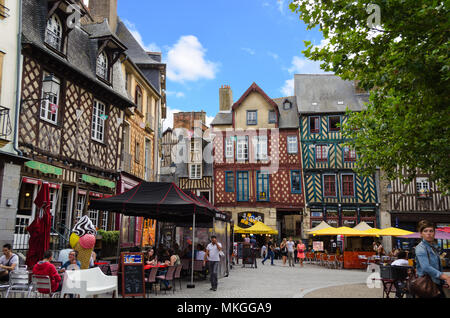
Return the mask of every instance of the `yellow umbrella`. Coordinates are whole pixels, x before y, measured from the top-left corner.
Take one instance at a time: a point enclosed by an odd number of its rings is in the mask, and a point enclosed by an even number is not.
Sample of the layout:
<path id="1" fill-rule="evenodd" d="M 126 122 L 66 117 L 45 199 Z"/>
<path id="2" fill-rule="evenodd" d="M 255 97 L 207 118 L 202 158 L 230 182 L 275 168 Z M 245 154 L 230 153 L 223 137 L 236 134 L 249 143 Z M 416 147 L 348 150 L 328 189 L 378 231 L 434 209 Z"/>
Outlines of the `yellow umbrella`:
<path id="1" fill-rule="evenodd" d="M 275 235 L 278 234 L 278 231 L 273 229 L 270 227 L 261 222 L 257 222 L 256 224 L 251 227 L 246 229 L 242 229 L 239 232 L 235 231 L 236 233 L 255 234 L 271 234 Z"/>
<path id="2" fill-rule="evenodd" d="M 234 233 L 236 233 L 241 234 L 245 232 L 241 232 L 245 230 L 237 225 L 234 225 Z"/>
<path id="3" fill-rule="evenodd" d="M 415 232 L 412 232 L 404 230 L 397 228 L 392 227 L 388 228 L 380 230 L 379 235 L 384 236 L 400 236 L 412 234 Z"/>
<path id="4" fill-rule="evenodd" d="M 361 232 L 368 234 L 373 234 L 377 236 L 379 236 L 381 231 L 381 230 L 376 228 L 372 228 L 364 231 Z"/>
<path id="5" fill-rule="evenodd" d="M 335 235 L 354 236 L 376 236 L 376 234 L 364 233 L 364 231 L 361 231 L 346 227 L 335 228 L 331 227 L 332 228 L 327 228 L 320 230 L 312 232 L 309 233 L 315 235 Z"/>

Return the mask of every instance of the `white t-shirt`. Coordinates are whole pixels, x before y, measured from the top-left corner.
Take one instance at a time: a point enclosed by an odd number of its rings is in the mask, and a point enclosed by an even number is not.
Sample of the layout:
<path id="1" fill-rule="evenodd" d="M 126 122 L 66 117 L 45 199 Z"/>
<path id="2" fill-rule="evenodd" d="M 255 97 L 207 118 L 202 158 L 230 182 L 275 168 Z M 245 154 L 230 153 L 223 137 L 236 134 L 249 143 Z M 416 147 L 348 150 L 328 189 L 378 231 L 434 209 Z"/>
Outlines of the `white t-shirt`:
<path id="1" fill-rule="evenodd" d="M 207 249 L 209 252 L 208 262 L 209 261 L 220 261 L 220 258 L 218 246 L 222 249 L 222 245 L 221 244 L 217 242 L 216 245 L 211 244 L 213 243 L 208 244 Z"/>
<path id="2" fill-rule="evenodd" d="M 292 241 L 288 241 L 286 244 L 288 251 L 289 252 L 294 252 L 294 250 L 295 242 Z"/>
<path id="3" fill-rule="evenodd" d="M 392 265 L 390 266 L 409 266 L 409 264 L 408 260 L 402 259 L 398 259 L 396 260 L 390 264 Z"/>
<path id="4" fill-rule="evenodd" d="M 9 259 L 7 259 L 5 255 L 2 255 L 0 258 L 0 264 L 2 265 L 9 266 L 7 267 L 14 265 L 12 264 L 16 264 L 16 268 L 18 266 L 19 262 L 19 258 L 16 254 L 12 254 L 11 258 Z M 0 271 L 4 271 L 4 269 L 0 269 Z"/>
<path id="5" fill-rule="evenodd" d="M 203 251 L 197 251 L 196 260 L 201 260 L 202 262 L 205 258 L 205 254 L 207 254 Z"/>

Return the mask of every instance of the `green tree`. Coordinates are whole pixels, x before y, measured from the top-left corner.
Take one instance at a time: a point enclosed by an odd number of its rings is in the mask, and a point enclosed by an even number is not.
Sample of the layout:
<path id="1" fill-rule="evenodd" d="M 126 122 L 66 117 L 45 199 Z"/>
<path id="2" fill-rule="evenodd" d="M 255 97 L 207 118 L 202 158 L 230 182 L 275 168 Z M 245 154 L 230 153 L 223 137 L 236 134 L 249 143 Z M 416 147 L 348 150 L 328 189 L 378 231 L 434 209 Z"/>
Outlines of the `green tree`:
<path id="1" fill-rule="evenodd" d="M 371 92 L 366 110 L 358 113 L 349 113 L 349 120 L 342 133 L 350 139 L 349 144 L 356 149 L 359 157 L 356 171 L 364 175 L 373 174 L 377 166 L 386 171 L 388 179 L 399 177 L 407 183 L 415 177 L 417 169 L 430 174 L 432 180 L 437 180 L 440 188 L 448 193 L 450 189 L 450 135 L 449 80 L 450 76 L 449 49 L 450 22 L 449 1 L 419 0 L 362 0 L 358 1 L 338 0 L 298 0 L 290 4 L 291 11 L 298 13 L 309 29 L 319 28 L 325 39 L 317 46 L 305 40 L 304 56 L 315 61 L 322 61 L 321 68 L 333 72 L 345 80 L 357 80 L 360 87 Z"/>

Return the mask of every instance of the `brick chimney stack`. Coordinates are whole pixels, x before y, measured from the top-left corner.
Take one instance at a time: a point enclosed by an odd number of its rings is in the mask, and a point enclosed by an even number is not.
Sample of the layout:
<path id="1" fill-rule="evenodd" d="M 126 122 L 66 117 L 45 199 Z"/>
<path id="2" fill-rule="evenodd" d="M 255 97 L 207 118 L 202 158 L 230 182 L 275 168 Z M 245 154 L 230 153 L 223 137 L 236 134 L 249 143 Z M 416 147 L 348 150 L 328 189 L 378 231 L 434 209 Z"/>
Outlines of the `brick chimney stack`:
<path id="1" fill-rule="evenodd" d="M 107 19 L 112 32 L 115 33 L 117 28 L 118 21 L 117 6 L 117 0 L 89 0 L 89 6 L 88 4 L 89 11 L 96 24 L 97 23 L 100 23 Z"/>
<path id="2" fill-rule="evenodd" d="M 220 89 L 219 90 L 219 111 L 230 111 L 233 104 L 232 90 L 231 90 L 230 86 L 226 85 L 222 85 Z"/>

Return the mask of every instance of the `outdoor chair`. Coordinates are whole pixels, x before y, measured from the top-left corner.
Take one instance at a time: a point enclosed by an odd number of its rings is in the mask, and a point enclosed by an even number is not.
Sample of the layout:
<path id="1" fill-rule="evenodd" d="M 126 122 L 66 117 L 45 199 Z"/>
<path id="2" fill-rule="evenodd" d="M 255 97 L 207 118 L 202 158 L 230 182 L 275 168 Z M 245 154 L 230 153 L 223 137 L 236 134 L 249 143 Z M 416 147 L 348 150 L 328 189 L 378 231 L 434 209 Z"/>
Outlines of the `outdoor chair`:
<path id="1" fill-rule="evenodd" d="M 176 268 L 174 276 L 174 279 L 179 281 L 180 286 L 180 290 L 182 289 L 181 286 L 181 273 L 182 267 L 183 265 L 181 264 L 179 265 L 177 265 Z M 175 284 L 174 282 L 174 286 L 175 288 Z"/>
<path id="2" fill-rule="evenodd" d="M 80 298 L 85 298 L 89 296 L 98 295 L 112 292 L 114 299 L 118 294 L 117 290 L 118 288 L 118 280 L 117 276 L 110 276 L 104 275 L 102 271 L 97 267 L 95 267 L 90 269 L 73 271 L 66 271 L 64 274 L 63 286 L 61 292 L 61 296 L 65 297 L 66 294 L 78 294 Z"/>
<path id="3" fill-rule="evenodd" d="M 315 259 L 314 262 L 316 265 L 320 265 L 321 264 L 322 254 L 323 253 L 318 253 L 315 255 Z"/>
<path id="4" fill-rule="evenodd" d="M 186 275 L 190 272 L 189 271 L 191 263 L 191 260 L 189 259 L 183 259 L 181 260 L 182 264 L 182 271 L 184 275 Z"/>
<path id="5" fill-rule="evenodd" d="M 156 279 L 160 281 L 160 288 L 161 290 L 161 285 L 163 280 L 165 280 L 173 283 L 172 284 L 173 286 L 174 275 L 176 267 L 177 266 L 168 266 L 168 269 L 165 275 L 161 275 L 156 277 Z M 176 288 L 172 288 L 174 294 L 175 289 Z M 165 291 L 165 295 L 167 292 L 167 288 Z"/>
<path id="6" fill-rule="evenodd" d="M 204 277 L 205 280 L 206 278 L 206 269 L 207 268 L 203 267 L 203 261 L 199 260 L 195 260 L 194 263 L 194 269 L 193 267 L 194 273 L 201 273 Z"/>
<path id="7" fill-rule="evenodd" d="M 335 263 L 336 259 L 336 255 L 328 255 L 326 263 L 326 267 L 331 269 L 332 268 L 336 268 L 336 264 Z"/>
<path id="8" fill-rule="evenodd" d="M 32 281 L 33 291 L 35 294 L 40 296 L 47 295 L 51 298 L 55 298 L 58 296 L 60 296 L 60 292 L 52 292 L 52 290 L 51 281 L 49 276 L 39 275 L 33 275 L 32 277 Z"/>
<path id="9" fill-rule="evenodd" d="M 111 275 L 110 265 L 108 264 L 103 264 L 98 266 L 102 272 L 106 275 L 112 276 Z"/>
<path id="10" fill-rule="evenodd" d="M 148 276 L 145 279 L 146 290 L 150 290 L 154 289 L 155 293 L 155 295 L 157 295 L 156 282 L 156 276 L 159 268 L 157 267 L 153 267 L 149 272 Z M 147 288 L 148 285 L 150 285 L 150 288 Z"/>
<path id="11" fill-rule="evenodd" d="M 343 269 L 344 267 L 344 257 L 343 255 L 339 255 L 337 258 L 337 266 L 340 268 L 338 269 Z"/>
<path id="12" fill-rule="evenodd" d="M 117 276 L 118 274 L 119 264 L 111 264 L 110 267 L 111 275 L 113 276 Z"/>
<path id="13" fill-rule="evenodd" d="M 21 293 L 22 295 L 26 294 L 27 298 L 30 298 L 31 293 L 33 288 L 32 284 L 29 284 L 29 276 L 28 272 L 24 271 L 12 271 L 11 273 L 10 271 L 9 286 L 5 297 L 8 298 L 11 292 L 15 293 Z"/>
<path id="14" fill-rule="evenodd" d="M 321 258 L 320 263 L 321 266 L 326 266 L 328 258 L 328 255 L 324 253 Z"/>

